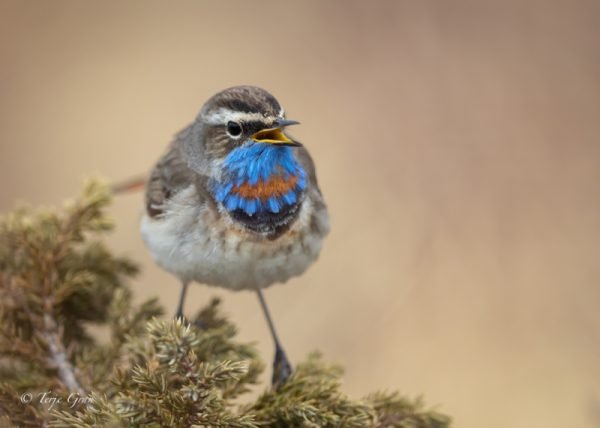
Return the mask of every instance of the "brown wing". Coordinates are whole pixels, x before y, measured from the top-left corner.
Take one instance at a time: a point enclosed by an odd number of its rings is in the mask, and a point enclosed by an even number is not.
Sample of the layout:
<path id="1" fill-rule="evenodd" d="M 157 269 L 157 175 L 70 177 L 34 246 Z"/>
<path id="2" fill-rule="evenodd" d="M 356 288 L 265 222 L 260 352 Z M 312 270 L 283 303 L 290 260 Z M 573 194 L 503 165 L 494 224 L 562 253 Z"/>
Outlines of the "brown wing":
<path id="1" fill-rule="evenodd" d="M 146 209 L 149 216 L 154 218 L 162 214 L 164 210 L 165 203 L 176 193 L 194 183 L 196 174 L 190 169 L 184 159 L 180 148 L 181 140 L 177 137 L 170 145 L 166 152 L 158 162 L 152 171 L 146 185 Z"/>
<path id="2" fill-rule="evenodd" d="M 301 164 L 305 171 L 307 175 L 309 180 L 310 186 L 316 190 L 318 194 L 321 194 L 318 183 L 316 175 L 316 171 L 314 163 L 308 151 L 304 147 L 300 147 L 296 149 L 297 151 L 297 156 L 298 160 Z"/>
<path id="3" fill-rule="evenodd" d="M 329 218 L 326 204 L 318 185 L 315 166 L 311 156 L 304 147 L 298 148 L 298 159 L 307 173 L 310 187 L 307 197 L 311 198 L 313 206 L 313 214 L 311 218 L 310 226 L 311 232 L 323 236 L 327 235 L 330 229 L 329 222 Z"/>

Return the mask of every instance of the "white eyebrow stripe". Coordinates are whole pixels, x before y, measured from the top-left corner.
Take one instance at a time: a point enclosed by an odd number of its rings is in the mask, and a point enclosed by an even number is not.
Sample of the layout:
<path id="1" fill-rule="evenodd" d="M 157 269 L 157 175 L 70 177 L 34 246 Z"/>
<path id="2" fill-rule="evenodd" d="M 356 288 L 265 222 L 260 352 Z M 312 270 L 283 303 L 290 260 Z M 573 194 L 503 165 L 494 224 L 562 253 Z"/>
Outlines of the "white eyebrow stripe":
<path id="1" fill-rule="evenodd" d="M 256 121 L 260 121 L 264 122 L 269 119 L 260 113 L 255 113 L 241 112 L 232 110 L 225 108 L 221 108 L 216 111 L 208 115 L 204 119 L 205 123 L 212 125 L 224 124 L 228 121 L 249 122 Z"/>

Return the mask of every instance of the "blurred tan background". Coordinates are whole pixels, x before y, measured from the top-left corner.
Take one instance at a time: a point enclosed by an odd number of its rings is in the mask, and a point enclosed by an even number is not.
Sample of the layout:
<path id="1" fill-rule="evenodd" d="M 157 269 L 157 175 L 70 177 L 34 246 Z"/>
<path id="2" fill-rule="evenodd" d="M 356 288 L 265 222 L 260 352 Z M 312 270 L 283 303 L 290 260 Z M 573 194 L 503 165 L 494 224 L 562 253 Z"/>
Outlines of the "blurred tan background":
<path id="1" fill-rule="evenodd" d="M 0 211 L 9 211 L 20 199 L 36 204 L 56 204 L 78 192 L 83 179 L 97 173 L 115 181 L 150 169 L 174 133 L 193 119 L 204 101 L 216 91 L 241 83 L 266 87 L 284 104 L 289 116 L 303 123 L 292 133 L 312 150 L 331 213 L 333 230 L 318 263 L 302 277 L 266 292 L 280 332 L 294 362 L 302 359 L 314 348 L 346 366 L 345 388 L 354 398 L 382 387 L 420 395 L 454 417 L 456 427 L 600 427 L 600 144 L 600 3 L 596 1 L 433 2 L 359 1 L 303 2 L 1 1 L 0 11 Z M 171 315 L 179 292 L 178 281 L 154 266 L 137 233 L 143 195 L 119 196 L 111 210 L 119 227 L 110 240 L 111 247 L 142 262 L 143 274 L 132 284 L 139 300 L 158 294 Z M 274 352 L 255 295 L 196 287 L 192 289 L 186 307 L 190 313 L 215 294 L 223 296 L 225 309 L 239 325 L 242 340 L 256 340 L 267 361 Z"/>

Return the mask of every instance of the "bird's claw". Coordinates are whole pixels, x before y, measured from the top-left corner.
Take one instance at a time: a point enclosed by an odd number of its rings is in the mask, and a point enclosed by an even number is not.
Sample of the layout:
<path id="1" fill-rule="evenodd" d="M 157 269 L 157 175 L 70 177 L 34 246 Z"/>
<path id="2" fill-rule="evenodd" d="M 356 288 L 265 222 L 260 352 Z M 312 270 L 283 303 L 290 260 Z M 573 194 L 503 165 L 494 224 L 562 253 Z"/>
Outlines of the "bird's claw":
<path id="1" fill-rule="evenodd" d="M 192 325 L 201 330 L 206 330 L 207 328 L 206 324 L 203 321 L 199 319 L 194 320 L 193 322 L 191 321 L 182 314 L 178 312 L 175 316 L 176 321 L 177 320 L 181 320 L 182 323 L 186 325 Z"/>
<path id="2" fill-rule="evenodd" d="M 292 373 L 292 367 L 284 351 L 281 347 L 277 346 L 273 365 L 273 369 L 272 386 L 276 389 L 282 386 L 288 379 Z"/>

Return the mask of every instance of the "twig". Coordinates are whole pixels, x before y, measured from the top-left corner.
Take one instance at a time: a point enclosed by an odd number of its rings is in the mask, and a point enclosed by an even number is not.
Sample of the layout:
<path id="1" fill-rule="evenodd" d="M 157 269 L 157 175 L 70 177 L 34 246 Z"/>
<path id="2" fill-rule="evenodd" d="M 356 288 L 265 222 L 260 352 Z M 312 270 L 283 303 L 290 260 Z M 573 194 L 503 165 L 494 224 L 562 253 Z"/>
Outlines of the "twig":
<path id="1" fill-rule="evenodd" d="M 47 345 L 50 355 L 48 359 L 49 363 L 58 369 L 59 378 L 70 392 L 76 392 L 81 395 L 84 395 L 84 391 L 77 380 L 73 367 L 69 360 L 65 349 L 60 338 L 57 323 L 49 314 L 44 314 L 44 330 L 38 333 Z"/>

